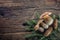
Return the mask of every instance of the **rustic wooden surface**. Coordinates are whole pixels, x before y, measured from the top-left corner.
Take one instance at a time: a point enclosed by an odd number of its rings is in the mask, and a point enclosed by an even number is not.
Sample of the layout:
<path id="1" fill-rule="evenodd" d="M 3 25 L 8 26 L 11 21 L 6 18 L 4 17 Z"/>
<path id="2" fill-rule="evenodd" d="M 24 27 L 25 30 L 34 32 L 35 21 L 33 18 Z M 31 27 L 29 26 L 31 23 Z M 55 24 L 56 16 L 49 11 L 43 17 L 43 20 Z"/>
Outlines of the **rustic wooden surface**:
<path id="1" fill-rule="evenodd" d="M 0 40 L 25 40 L 24 36 L 25 34 L 29 34 L 30 33 L 25 31 L 26 26 L 23 26 L 23 22 L 24 23 L 28 20 L 34 19 L 35 18 L 35 14 L 38 13 L 42 13 L 46 11 L 50 11 L 56 14 L 59 14 L 60 12 L 60 1 L 58 0 L 52 0 L 54 1 L 50 0 L 52 1 L 44 0 L 0 0 Z"/>

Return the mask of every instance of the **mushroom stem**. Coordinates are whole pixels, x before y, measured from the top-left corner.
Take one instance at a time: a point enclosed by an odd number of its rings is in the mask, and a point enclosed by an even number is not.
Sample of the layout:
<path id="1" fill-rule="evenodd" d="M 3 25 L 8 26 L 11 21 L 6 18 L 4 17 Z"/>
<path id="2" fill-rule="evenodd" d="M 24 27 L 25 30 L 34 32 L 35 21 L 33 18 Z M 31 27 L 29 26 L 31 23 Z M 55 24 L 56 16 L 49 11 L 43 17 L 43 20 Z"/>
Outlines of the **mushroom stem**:
<path id="1" fill-rule="evenodd" d="M 41 25 L 44 29 L 48 29 L 49 26 L 43 22 L 42 21 Z"/>
<path id="2" fill-rule="evenodd" d="M 39 24 L 44 20 L 39 20 L 37 24 L 38 25 L 35 25 L 34 29 L 37 30 L 39 29 Z"/>
<path id="3" fill-rule="evenodd" d="M 39 25 L 35 25 L 34 29 L 37 30 L 39 29 Z"/>

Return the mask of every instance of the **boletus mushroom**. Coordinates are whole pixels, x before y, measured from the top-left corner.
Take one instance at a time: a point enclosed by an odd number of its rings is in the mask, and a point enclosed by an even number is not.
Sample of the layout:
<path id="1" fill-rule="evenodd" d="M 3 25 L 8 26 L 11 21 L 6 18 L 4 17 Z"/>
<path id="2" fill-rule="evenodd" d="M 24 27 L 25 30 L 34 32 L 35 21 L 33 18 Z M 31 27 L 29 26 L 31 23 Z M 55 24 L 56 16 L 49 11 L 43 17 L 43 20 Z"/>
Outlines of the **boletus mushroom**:
<path id="1" fill-rule="evenodd" d="M 58 28 L 58 20 L 56 18 L 53 23 L 53 28 L 56 29 Z"/>
<path id="2" fill-rule="evenodd" d="M 44 36 L 46 37 L 50 35 L 53 30 L 53 29 L 54 28 L 50 27 L 45 31 Z"/>

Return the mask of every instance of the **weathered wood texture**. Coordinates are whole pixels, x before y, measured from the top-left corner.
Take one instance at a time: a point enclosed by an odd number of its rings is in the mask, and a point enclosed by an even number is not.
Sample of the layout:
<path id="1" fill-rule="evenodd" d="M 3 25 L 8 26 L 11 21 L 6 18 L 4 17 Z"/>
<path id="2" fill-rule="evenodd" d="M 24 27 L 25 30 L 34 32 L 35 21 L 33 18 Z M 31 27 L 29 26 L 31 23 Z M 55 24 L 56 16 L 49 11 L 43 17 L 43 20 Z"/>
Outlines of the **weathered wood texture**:
<path id="1" fill-rule="evenodd" d="M 58 0 L 52 0 L 54 1 L 50 0 L 52 1 L 44 0 L 0 0 L 0 40 L 25 40 L 24 36 L 25 34 L 29 34 L 29 32 L 26 32 L 25 29 L 26 27 L 22 25 L 24 23 L 28 20 L 34 19 L 35 18 L 35 14 L 38 13 L 42 13 L 46 11 L 50 11 L 56 14 L 59 14 L 60 12 L 60 1 Z"/>

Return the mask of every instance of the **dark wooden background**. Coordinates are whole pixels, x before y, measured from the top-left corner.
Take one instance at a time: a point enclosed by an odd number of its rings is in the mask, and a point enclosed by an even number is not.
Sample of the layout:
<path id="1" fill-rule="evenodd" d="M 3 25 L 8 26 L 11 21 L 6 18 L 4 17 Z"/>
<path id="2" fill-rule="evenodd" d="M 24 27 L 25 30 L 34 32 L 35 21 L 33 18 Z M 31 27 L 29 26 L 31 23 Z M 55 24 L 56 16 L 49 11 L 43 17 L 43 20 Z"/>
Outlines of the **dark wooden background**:
<path id="1" fill-rule="evenodd" d="M 34 19 L 35 17 L 36 12 L 37 13 L 41 13 L 40 14 L 46 11 L 50 11 L 56 14 L 59 14 L 60 12 L 60 0 L 49 0 L 51 1 L 47 0 L 0 0 L 0 40 L 25 40 L 24 36 L 26 35 L 24 34 L 28 34 L 30 33 L 25 31 L 26 26 L 23 26 L 23 22 L 24 23 L 28 20 Z"/>

